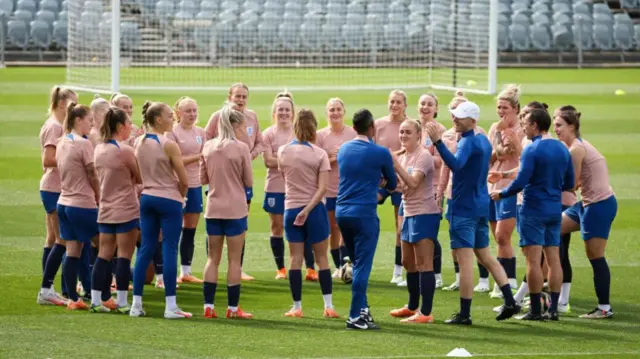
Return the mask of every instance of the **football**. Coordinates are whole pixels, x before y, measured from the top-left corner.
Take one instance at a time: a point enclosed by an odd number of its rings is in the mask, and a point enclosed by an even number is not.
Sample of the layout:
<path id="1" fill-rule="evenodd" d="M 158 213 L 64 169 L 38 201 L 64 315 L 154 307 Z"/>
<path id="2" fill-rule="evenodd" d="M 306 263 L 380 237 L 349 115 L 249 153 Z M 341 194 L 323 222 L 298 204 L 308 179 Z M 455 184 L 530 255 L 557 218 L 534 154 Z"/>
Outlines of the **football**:
<path id="1" fill-rule="evenodd" d="M 348 284 L 352 283 L 353 277 L 353 270 L 352 265 L 350 262 L 346 262 L 340 270 L 341 274 L 341 278 L 344 283 Z"/>

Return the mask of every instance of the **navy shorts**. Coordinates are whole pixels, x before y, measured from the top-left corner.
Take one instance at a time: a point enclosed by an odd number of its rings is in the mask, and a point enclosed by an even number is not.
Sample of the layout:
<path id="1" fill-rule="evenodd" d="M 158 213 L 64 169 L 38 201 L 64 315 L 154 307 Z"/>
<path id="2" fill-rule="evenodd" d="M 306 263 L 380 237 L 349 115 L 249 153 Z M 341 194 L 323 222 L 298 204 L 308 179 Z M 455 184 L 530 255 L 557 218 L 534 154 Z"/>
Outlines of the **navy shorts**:
<path id="1" fill-rule="evenodd" d="M 251 187 L 245 187 L 245 189 L 246 199 L 248 203 L 251 202 L 251 201 L 253 197 L 253 188 Z"/>
<path id="2" fill-rule="evenodd" d="M 389 192 L 385 189 L 381 188 L 378 192 L 382 198 L 378 203 L 379 204 L 384 204 L 387 198 L 391 196 L 391 201 L 392 205 L 396 207 L 400 206 L 400 204 L 402 200 L 402 193 L 400 192 Z"/>
<path id="3" fill-rule="evenodd" d="M 456 216 L 451 216 L 449 232 L 450 233 L 451 249 L 465 248 L 480 249 L 488 247 L 489 243 L 489 232 L 488 221 L 486 217 L 475 218 L 471 218 Z"/>
<path id="4" fill-rule="evenodd" d="M 120 223 L 98 223 L 99 229 L 99 233 L 108 234 L 113 234 L 126 233 L 132 230 L 140 228 L 140 223 L 139 219 L 134 219 L 128 222 Z"/>
<path id="5" fill-rule="evenodd" d="M 564 211 L 564 214 L 575 222 L 579 224 L 583 240 L 588 240 L 592 238 L 601 238 L 608 239 L 613 221 L 617 213 L 617 201 L 614 195 L 602 201 L 591 204 L 585 207 L 582 206 L 582 201 L 578 202 Z"/>
<path id="6" fill-rule="evenodd" d="M 50 214 L 57 210 L 57 203 L 59 198 L 61 194 L 57 192 L 40 191 L 40 196 L 46 212 L 48 214 Z"/>
<path id="7" fill-rule="evenodd" d="M 213 236 L 237 236 L 248 230 L 248 224 L 247 217 L 239 219 L 216 219 L 206 218 L 206 230 L 208 235 Z"/>
<path id="8" fill-rule="evenodd" d="M 562 221 L 561 216 L 547 216 L 543 217 L 528 215 L 520 213 L 518 227 L 520 236 L 519 247 L 533 246 L 554 247 L 560 247 L 560 230 Z"/>
<path id="9" fill-rule="evenodd" d="M 445 217 L 449 222 L 451 219 L 451 204 L 450 206 L 451 199 L 446 199 L 446 206 Z"/>
<path id="10" fill-rule="evenodd" d="M 401 240 L 410 243 L 414 244 L 423 239 L 430 239 L 436 242 L 441 218 L 440 214 L 422 214 L 417 216 L 404 217 L 401 232 Z"/>
<path id="11" fill-rule="evenodd" d="M 327 212 L 328 211 L 335 211 L 336 207 L 336 205 L 337 197 L 327 197 L 325 198 L 326 204 L 325 204 Z"/>
<path id="12" fill-rule="evenodd" d="M 58 204 L 57 209 L 59 221 L 60 233 L 62 239 L 68 241 L 79 241 L 83 243 L 89 243 L 99 232 L 97 220 L 98 216 L 98 209 L 91 209 L 67 206 Z"/>
<path id="13" fill-rule="evenodd" d="M 400 217 L 404 217 L 404 203 L 402 200 L 399 206 L 398 212 L 398 216 Z"/>
<path id="14" fill-rule="evenodd" d="M 489 221 L 498 221 L 512 218 L 516 218 L 517 210 L 517 196 L 511 196 L 513 197 L 504 198 L 497 201 L 491 200 L 490 199 L 489 217 Z"/>
<path id="15" fill-rule="evenodd" d="M 304 207 L 285 210 L 284 217 L 284 228 L 287 241 L 293 243 L 304 243 L 313 244 L 321 242 L 328 238 L 330 230 L 327 211 L 323 203 L 319 203 L 308 215 L 304 225 L 300 226 L 293 225 L 296 217 Z"/>
<path id="16" fill-rule="evenodd" d="M 517 204 L 516 207 L 516 230 L 519 234 L 520 232 L 519 226 L 520 220 L 520 213 L 522 206 L 521 204 Z"/>
<path id="17" fill-rule="evenodd" d="M 263 204 L 263 208 L 266 212 L 274 214 L 283 215 L 285 211 L 284 206 L 285 193 L 279 193 L 265 192 L 265 196 Z"/>
<path id="18" fill-rule="evenodd" d="M 198 214 L 203 212 L 203 202 L 202 187 L 193 187 L 188 189 L 186 196 L 185 206 L 182 213 L 198 213 Z"/>

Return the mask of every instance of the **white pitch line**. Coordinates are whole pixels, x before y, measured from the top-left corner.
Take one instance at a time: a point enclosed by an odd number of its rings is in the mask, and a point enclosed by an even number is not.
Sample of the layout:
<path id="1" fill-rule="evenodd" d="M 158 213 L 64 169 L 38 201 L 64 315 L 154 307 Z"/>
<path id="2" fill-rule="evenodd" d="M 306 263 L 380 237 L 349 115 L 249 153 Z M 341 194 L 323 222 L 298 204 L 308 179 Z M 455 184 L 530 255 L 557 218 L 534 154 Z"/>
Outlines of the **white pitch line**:
<path id="1" fill-rule="evenodd" d="M 640 355 L 640 351 L 633 351 L 629 352 L 582 352 L 552 353 L 496 353 L 492 354 L 486 353 L 476 353 L 478 354 L 471 353 L 473 357 L 501 357 L 524 356 L 544 356 L 563 357 L 586 356 L 629 355 Z M 413 358 L 419 359 L 420 358 L 444 358 L 448 356 L 445 354 L 429 354 L 425 355 L 410 355 L 388 356 L 371 356 L 349 357 L 341 357 L 341 359 L 390 359 Z M 304 357 L 302 358 L 287 358 L 290 359 L 333 359 L 333 357 Z"/>

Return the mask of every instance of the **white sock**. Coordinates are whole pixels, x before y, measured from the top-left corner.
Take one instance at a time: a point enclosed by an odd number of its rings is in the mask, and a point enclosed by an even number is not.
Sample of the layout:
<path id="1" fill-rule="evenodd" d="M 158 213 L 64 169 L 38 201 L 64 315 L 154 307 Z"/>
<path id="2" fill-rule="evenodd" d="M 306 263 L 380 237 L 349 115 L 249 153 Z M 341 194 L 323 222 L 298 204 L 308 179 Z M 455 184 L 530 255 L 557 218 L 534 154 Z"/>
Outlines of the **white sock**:
<path id="1" fill-rule="evenodd" d="M 238 307 L 236 306 L 228 306 L 228 309 L 232 311 L 234 313 L 236 313 L 238 309 Z"/>
<path id="2" fill-rule="evenodd" d="M 600 310 L 607 311 L 611 310 L 611 306 L 608 304 L 604 305 L 606 304 L 599 304 L 598 307 Z"/>
<path id="3" fill-rule="evenodd" d="M 168 311 L 175 311 L 177 308 L 176 300 L 176 296 L 175 295 L 173 296 L 166 296 L 165 299 L 165 310 Z"/>
<path id="4" fill-rule="evenodd" d="M 142 307 L 142 296 L 137 295 L 133 295 L 133 299 L 132 304 L 133 307 Z"/>
<path id="5" fill-rule="evenodd" d="M 101 305 L 101 297 L 102 291 L 92 289 L 91 292 L 91 304 L 97 306 Z"/>
<path id="6" fill-rule="evenodd" d="M 294 309 L 296 309 L 297 310 L 302 308 L 302 306 L 301 301 L 294 301 Z"/>
<path id="7" fill-rule="evenodd" d="M 489 283 L 489 279 L 487 278 L 479 278 L 479 282 L 477 283 L 482 284 L 487 284 L 488 287 Z"/>
<path id="8" fill-rule="evenodd" d="M 521 285 L 518 290 L 514 296 L 514 300 L 518 303 L 522 302 L 525 296 L 529 293 L 529 289 L 528 284 L 527 282 L 522 282 Z"/>
<path id="9" fill-rule="evenodd" d="M 394 277 L 398 276 L 402 276 L 403 268 L 403 267 L 399 265 L 395 265 L 394 267 L 394 271 L 393 273 Z"/>
<path id="10" fill-rule="evenodd" d="M 156 274 L 156 284 L 159 281 L 163 282 L 163 274 Z"/>
<path id="11" fill-rule="evenodd" d="M 206 310 L 207 308 L 214 309 L 214 304 L 204 304 L 204 309 Z"/>
<path id="12" fill-rule="evenodd" d="M 191 266 L 189 265 L 181 265 L 181 274 L 182 276 L 186 276 L 191 274 Z"/>
<path id="13" fill-rule="evenodd" d="M 127 290 L 123 291 L 118 290 L 116 294 L 116 301 L 117 305 L 122 307 L 127 306 L 128 302 L 127 304 L 128 291 Z"/>
<path id="14" fill-rule="evenodd" d="M 518 288 L 517 280 L 513 278 L 509 279 L 508 280 L 509 284 L 512 289 Z"/>
<path id="15" fill-rule="evenodd" d="M 323 294 L 324 306 L 326 308 L 333 308 L 332 301 L 332 294 L 325 294 L 324 296 Z"/>
<path id="16" fill-rule="evenodd" d="M 40 294 L 44 296 L 47 295 L 51 293 L 55 293 L 53 289 L 51 288 L 40 288 Z"/>
<path id="17" fill-rule="evenodd" d="M 460 273 L 455 273 L 455 278 L 456 278 L 455 282 L 458 283 L 460 283 Z"/>
<path id="18" fill-rule="evenodd" d="M 435 274 L 435 277 L 436 281 L 440 280 L 441 282 L 442 278 L 442 274 Z"/>
<path id="19" fill-rule="evenodd" d="M 561 289 L 559 301 L 560 306 L 561 305 L 565 305 L 569 303 L 570 293 L 571 287 L 571 283 L 563 283 Z"/>

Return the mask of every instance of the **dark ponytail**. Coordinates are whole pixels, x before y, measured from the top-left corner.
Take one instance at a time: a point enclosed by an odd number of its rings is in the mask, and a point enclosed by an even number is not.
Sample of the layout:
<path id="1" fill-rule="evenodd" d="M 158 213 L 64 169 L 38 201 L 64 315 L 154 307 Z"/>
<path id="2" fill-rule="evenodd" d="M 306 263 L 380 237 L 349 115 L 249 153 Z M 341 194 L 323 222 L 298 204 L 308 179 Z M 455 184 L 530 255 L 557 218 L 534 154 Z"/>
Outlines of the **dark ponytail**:
<path id="1" fill-rule="evenodd" d="M 124 111 L 114 107 L 111 107 L 106 114 L 104 120 L 100 129 L 101 139 L 105 142 L 112 138 L 115 133 L 117 129 L 117 124 L 125 125 L 128 118 L 127 114 Z"/>
<path id="2" fill-rule="evenodd" d="M 72 132 L 75 123 L 78 118 L 83 118 L 90 113 L 90 108 L 84 105 L 76 104 L 74 101 L 68 104 L 65 118 L 63 124 L 63 128 L 67 134 Z"/>
<path id="3" fill-rule="evenodd" d="M 155 127 L 156 123 L 156 119 L 161 115 L 164 108 L 166 104 L 158 102 L 145 101 L 142 107 L 142 117 L 143 115 L 142 126 L 147 130 L 151 127 Z"/>

